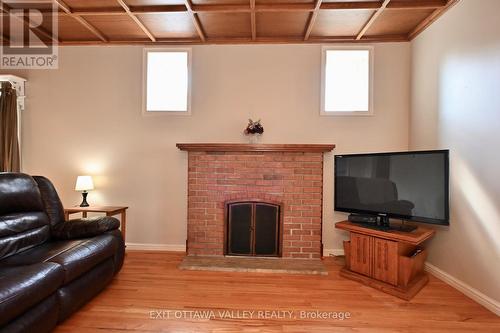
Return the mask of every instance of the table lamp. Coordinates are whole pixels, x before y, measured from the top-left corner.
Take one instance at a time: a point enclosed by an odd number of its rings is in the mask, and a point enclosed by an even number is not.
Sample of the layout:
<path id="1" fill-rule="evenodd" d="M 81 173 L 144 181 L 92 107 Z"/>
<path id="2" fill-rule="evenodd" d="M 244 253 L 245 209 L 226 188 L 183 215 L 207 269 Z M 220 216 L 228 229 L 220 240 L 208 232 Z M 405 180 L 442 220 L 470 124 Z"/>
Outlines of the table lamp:
<path id="1" fill-rule="evenodd" d="M 82 191 L 82 195 L 83 199 L 81 205 L 80 203 L 80 207 L 88 207 L 89 205 L 86 199 L 88 194 L 87 190 L 88 191 L 94 189 L 93 181 L 91 176 L 86 175 L 84 176 L 78 176 L 76 182 L 75 191 Z"/>

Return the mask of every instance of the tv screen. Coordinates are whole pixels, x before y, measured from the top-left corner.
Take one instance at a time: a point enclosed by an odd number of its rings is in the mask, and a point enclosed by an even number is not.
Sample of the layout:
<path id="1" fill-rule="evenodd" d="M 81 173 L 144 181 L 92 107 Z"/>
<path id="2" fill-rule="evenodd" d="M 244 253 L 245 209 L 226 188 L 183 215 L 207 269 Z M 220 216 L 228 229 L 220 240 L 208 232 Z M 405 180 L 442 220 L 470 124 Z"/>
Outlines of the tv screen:
<path id="1" fill-rule="evenodd" d="M 446 149 L 437 151 L 425 151 L 367 154 L 339 155 L 335 156 L 335 210 L 344 212 L 374 215 L 379 215 L 421 222 L 448 225 L 449 221 L 449 191 L 448 187 L 449 179 L 449 153 Z"/>

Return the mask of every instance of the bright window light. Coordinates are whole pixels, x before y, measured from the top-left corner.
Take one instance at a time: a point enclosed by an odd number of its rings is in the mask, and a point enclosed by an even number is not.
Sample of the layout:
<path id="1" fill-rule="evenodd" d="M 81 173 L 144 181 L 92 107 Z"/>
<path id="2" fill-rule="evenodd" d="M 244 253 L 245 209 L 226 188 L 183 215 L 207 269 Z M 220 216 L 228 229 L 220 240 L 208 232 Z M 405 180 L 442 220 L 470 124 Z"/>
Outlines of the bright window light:
<path id="1" fill-rule="evenodd" d="M 187 112 L 189 103 L 189 55 L 188 51 L 148 51 L 146 59 L 146 111 L 162 111 Z"/>
<path id="2" fill-rule="evenodd" d="M 325 114 L 332 113 L 370 113 L 371 98 L 370 89 L 371 80 L 370 69 L 371 63 L 370 59 L 371 55 L 369 49 L 355 50 L 349 49 L 325 50 L 324 61 L 323 105 L 324 107 L 323 111 Z"/>

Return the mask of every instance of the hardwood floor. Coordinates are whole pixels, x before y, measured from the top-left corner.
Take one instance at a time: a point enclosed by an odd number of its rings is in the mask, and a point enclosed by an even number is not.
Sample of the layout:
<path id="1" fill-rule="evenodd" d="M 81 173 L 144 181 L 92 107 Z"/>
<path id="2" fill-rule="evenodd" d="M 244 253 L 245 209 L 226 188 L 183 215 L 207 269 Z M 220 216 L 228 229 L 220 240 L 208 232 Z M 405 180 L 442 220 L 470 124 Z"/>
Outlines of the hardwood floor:
<path id="1" fill-rule="evenodd" d="M 446 284 L 431 276 L 429 283 L 410 303 L 338 276 L 343 259 L 324 259 L 330 275 L 287 275 L 283 274 L 183 271 L 176 269 L 184 254 L 177 253 L 129 251 L 126 256 L 124 267 L 111 285 L 92 301 L 57 328 L 56 332 L 228 332 L 455 332 L 500 332 L 500 318 Z M 347 319 L 301 319 L 302 311 L 308 311 L 308 316 L 314 316 L 318 311 L 323 315 L 332 317 L 340 312 L 349 312 L 351 317 Z M 282 318 L 258 318 L 278 315 Z M 253 311 L 252 319 L 244 319 Z M 172 318 L 183 314 L 185 318 Z M 203 315 L 212 319 L 199 319 Z"/>

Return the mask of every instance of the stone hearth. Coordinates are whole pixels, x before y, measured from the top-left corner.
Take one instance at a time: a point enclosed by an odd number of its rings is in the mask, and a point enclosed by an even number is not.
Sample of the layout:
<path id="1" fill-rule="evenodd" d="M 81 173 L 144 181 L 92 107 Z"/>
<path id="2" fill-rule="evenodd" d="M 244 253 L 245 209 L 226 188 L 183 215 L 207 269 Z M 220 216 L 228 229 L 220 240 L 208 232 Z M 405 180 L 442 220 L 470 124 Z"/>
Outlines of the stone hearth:
<path id="1" fill-rule="evenodd" d="M 241 257 L 232 257 L 212 256 L 208 257 L 198 256 L 188 256 L 183 259 L 178 269 L 189 270 L 215 271 L 232 272 L 276 273 L 283 274 L 329 275 L 321 260 L 308 260 L 286 259 L 282 258 L 276 259 L 263 258 Z"/>
<path id="2" fill-rule="evenodd" d="M 289 258 L 317 259 L 322 256 L 321 234 L 322 230 L 323 170 L 323 154 L 333 149 L 335 145 L 272 145 L 258 144 L 254 145 L 244 144 L 177 144 L 179 149 L 188 151 L 188 203 L 187 252 L 189 256 L 225 256 L 225 203 L 237 200 L 253 200 L 280 203 L 282 208 L 282 224 L 280 242 L 282 257 Z"/>

